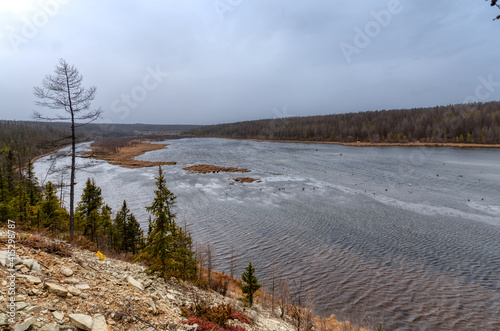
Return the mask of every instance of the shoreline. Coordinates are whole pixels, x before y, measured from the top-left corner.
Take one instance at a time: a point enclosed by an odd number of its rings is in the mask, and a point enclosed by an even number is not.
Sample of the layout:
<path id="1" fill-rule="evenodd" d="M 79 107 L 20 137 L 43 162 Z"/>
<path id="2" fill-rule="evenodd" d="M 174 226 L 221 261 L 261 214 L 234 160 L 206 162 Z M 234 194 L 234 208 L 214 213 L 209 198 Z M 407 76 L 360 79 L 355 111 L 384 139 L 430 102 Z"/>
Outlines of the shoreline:
<path id="1" fill-rule="evenodd" d="M 330 144 L 346 146 L 363 147 L 444 147 L 467 148 L 496 148 L 500 149 L 500 144 L 487 144 L 465 143 L 423 143 L 419 142 L 397 143 L 390 143 L 382 142 L 384 143 L 361 142 L 341 142 L 319 141 L 311 141 L 289 140 L 264 139 L 250 138 L 240 138 L 218 137 L 194 137 L 197 138 L 214 138 L 234 140 L 243 140 L 259 142 L 267 142 L 290 143 L 319 144 Z"/>
<path id="2" fill-rule="evenodd" d="M 132 145 L 124 147 L 118 148 L 118 150 L 114 152 L 109 152 L 99 153 L 98 151 L 99 147 L 93 146 L 89 146 L 90 151 L 81 156 L 85 158 L 92 158 L 106 161 L 111 164 L 127 168 L 138 168 L 159 166 L 166 165 L 174 165 L 178 163 L 174 161 L 165 162 L 159 161 L 143 161 L 133 159 L 136 157 L 144 154 L 147 152 L 163 149 L 169 145 L 165 143 L 157 144 L 153 144 L 149 141 L 137 139 L 132 141 Z"/>

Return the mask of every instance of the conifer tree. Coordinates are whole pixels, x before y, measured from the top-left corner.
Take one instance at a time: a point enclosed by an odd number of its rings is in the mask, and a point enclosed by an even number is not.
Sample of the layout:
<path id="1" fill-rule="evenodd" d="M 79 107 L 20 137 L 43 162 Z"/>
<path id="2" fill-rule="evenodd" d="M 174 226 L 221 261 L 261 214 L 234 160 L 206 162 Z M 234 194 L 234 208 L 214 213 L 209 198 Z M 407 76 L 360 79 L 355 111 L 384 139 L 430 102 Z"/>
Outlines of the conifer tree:
<path id="1" fill-rule="evenodd" d="M 151 266 L 146 270 L 150 273 L 158 272 L 163 277 L 173 276 L 179 278 L 189 278 L 193 273 L 192 267 L 186 272 L 182 266 L 187 265 L 191 266 L 191 261 L 183 260 L 193 256 L 194 252 L 183 253 L 184 248 L 189 251 L 190 237 L 185 235 L 175 222 L 175 215 L 173 208 L 176 197 L 166 186 L 166 181 L 160 166 L 159 172 L 156 182 L 155 198 L 151 206 L 145 208 L 152 216 L 152 220 L 147 243 L 138 259 L 148 260 Z"/>
<path id="2" fill-rule="evenodd" d="M 35 206 L 38 201 L 39 201 L 40 197 L 40 192 L 36 177 L 34 173 L 33 166 L 33 164 L 30 158 L 27 165 L 25 178 L 26 184 L 26 188 L 29 199 L 29 202 L 31 206 Z"/>
<path id="3" fill-rule="evenodd" d="M 112 246 L 117 250 L 123 250 L 124 243 L 124 239 L 126 224 L 127 216 L 130 211 L 127 207 L 126 201 L 124 199 L 122 207 L 118 212 L 115 217 L 113 226 L 114 228 L 112 242 Z"/>
<path id="4" fill-rule="evenodd" d="M 143 243 L 143 232 L 138 221 L 136 219 L 133 213 L 130 213 L 127 217 L 127 221 L 125 229 L 124 239 L 125 243 L 123 246 L 123 250 L 130 252 L 134 254 L 140 249 Z"/>
<path id="5" fill-rule="evenodd" d="M 49 181 L 46 185 L 43 193 L 41 201 L 37 205 L 37 222 L 39 229 L 41 227 L 60 232 L 67 230 L 67 226 L 69 218 L 69 216 L 66 210 L 60 207 L 60 202 L 53 184 Z"/>
<path id="6" fill-rule="evenodd" d="M 258 279 L 255 275 L 255 269 L 249 261 L 249 265 L 245 269 L 245 271 L 242 275 L 242 280 L 243 282 L 241 286 L 242 293 L 245 295 L 244 301 L 251 307 L 253 304 L 253 298 L 255 293 L 262 285 L 258 283 Z"/>
<path id="7" fill-rule="evenodd" d="M 113 243 L 114 248 L 121 251 L 132 252 L 134 255 L 142 245 L 143 239 L 143 233 L 140 225 L 133 214 L 128 208 L 125 199 L 121 209 L 117 214 L 114 220 Z"/>
<path id="8" fill-rule="evenodd" d="M 96 185 L 94 180 L 89 178 L 86 183 L 86 185 L 82 193 L 81 199 L 76 209 L 76 220 L 75 224 L 78 230 L 82 232 L 83 235 L 89 237 L 91 241 L 99 244 L 99 237 L 102 237 L 106 233 L 108 233 L 111 226 L 111 208 L 103 203 L 102 193 L 100 188 Z"/>

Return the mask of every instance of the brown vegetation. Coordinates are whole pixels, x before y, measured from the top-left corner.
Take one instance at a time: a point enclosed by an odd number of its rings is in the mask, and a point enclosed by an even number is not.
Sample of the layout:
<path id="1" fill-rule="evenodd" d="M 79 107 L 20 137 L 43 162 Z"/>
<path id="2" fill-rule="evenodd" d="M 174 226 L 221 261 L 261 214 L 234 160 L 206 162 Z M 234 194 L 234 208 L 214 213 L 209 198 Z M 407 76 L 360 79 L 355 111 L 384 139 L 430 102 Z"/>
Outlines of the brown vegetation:
<path id="1" fill-rule="evenodd" d="M 250 183 L 255 182 L 259 183 L 262 181 L 259 179 L 248 177 L 239 177 L 231 179 L 238 183 Z"/>
<path id="2" fill-rule="evenodd" d="M 205 164 L 201 164 L 199 165 L 195 165 L 187 167 L 184 167 L 183 170 L 185 170 L 189 172 L 189 173 L 193 173 L 204 174 L 209 173 L 230 172 L 242 172 L 242 173 L 246 172 L 250 172 L 250 170 L 237 168 L 233 167 L 225 167 L 210 165 Z"/>
<path id="3" fill-rule="evenodd" d="M 145 161 L 135 160 L 134 158 L 147 152 L 165 148 L 169 144 L 153 144 L 150 142 L 142 139 L 128 138 L 108 138 L 94 142 L 89 148 L 92 150 L 83 155 L 85 157 L 89 157 L 104 160 L 111 164 L 117 165 L 128 168 L 135 168 L 150 167 L 164 165 L 174 165 L 178 162 L 173 161 L 169 162 L 151 161 Z"/>

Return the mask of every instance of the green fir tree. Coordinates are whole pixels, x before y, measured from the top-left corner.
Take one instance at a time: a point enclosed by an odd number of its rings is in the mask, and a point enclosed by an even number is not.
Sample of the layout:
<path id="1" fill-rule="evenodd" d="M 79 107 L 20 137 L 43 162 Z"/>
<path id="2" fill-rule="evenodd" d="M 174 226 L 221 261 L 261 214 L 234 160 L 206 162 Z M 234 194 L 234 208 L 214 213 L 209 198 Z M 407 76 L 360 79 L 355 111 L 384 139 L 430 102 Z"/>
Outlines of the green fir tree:
<path id="1" fill-rule="evenodd" d="M 251 307 L 253 304 L 253 300 L 255 292 L 262 286 L 258 283 L 258 279 L 255 275 L 255 270 L 250 261 L 242 275 L 242 280 L 243 282 L 241 286 L 242 293 L 245 295 L 244 301 Z"/>
<path id="2" fill-rule="evenodd" d="M 166 187 L 166 181 L 160 166 L 158 176 L 156 179 L 156 184 L 155 197 L 151 206 L 145 208 L 152 215 L 152 219 L 146 245 L 137 259 L 147 260 L 150 264 L 147 272 L 152 273 L 157 272 L 164 277 L 191 278 L 193 274 L 196 274 L 196 262 L 193 268 L 192 261 L 188 258 L 194 256 L 190 247 L 191 238 L 180 229 L 175 222 L 175 213 L 173 212 L 176 196 Z"/>

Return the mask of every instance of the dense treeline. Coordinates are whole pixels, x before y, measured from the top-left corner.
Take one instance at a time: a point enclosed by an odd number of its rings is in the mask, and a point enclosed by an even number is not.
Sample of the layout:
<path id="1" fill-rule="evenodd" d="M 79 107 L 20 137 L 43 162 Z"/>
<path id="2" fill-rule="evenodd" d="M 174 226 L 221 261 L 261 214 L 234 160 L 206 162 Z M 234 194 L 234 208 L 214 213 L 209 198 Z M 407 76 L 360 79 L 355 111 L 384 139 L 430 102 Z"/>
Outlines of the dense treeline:
<path id="1" fill-rule="evenodd" d="M 500 143 L 500 102 L 489 102 L 487 103 L 463 104 L 412 109 L 369 111 L 365 112 L 304 117 L 293 117 L 241 122 L 201 127 L 185 132 L 199 136 L 280 140 L 351 142 L 359 141 L 376 143 L 381 142 L 398 142 L 467 143 L 496 144 Z"/>
<path id="2" fill-rule="evenodd" d="M 161 168 L 158 179 L 162 184 L 161 194 L 156 191 L 158 197 L 150 208 L 153 214 L 150 223 L 151 230 L 145 237 L 138 221 L 128 208 L 125 200 L 116 215 L 112 218 L 112 208 L 104 202 L 101 190 L 92 179 L 88 179 L 77 207 L 75 225 L 78 234 L 96 248 L 109 252 L 146 255 L 151 269 L 155 271 L 160 268 L 164 277 L 174 276 L 185 279 L 193 279 L 197 273 L 197 262 L 195 258 L 190 235 L 175 224 L 175 214 L 170 212 L 175 196 L 167 190 Z M 59 198 L 55 186 L 49 181 L 42 188 L 33 171 L 32 158 L 68 143 L 65 133 L 55 128 L 51 124 L 31 122 L 0 121 L 0 225 L 5 225 L 10 221 L 14 221 L 17 229 L 38 230 L 66 237 L 69 229 L 69 214 L 63 203 Z M 158 261 L 146 254 L 151 251 L 169 251 L 168 259 Z M 158 229 L 167 229 L 169 236 L 157 241 L 153 239 Z M 164 201 L 166 194 L 173 200 L 168 203 Z M 163 226 L 166 221 L 168 226 Z"/>

